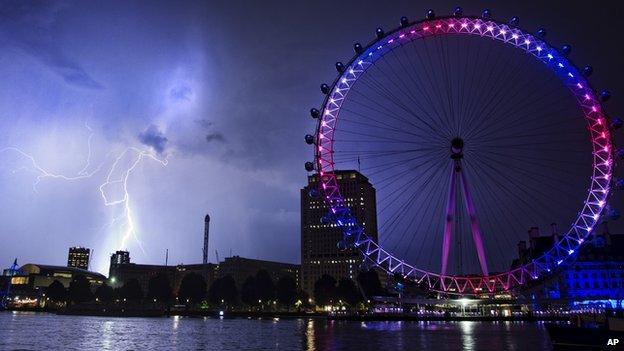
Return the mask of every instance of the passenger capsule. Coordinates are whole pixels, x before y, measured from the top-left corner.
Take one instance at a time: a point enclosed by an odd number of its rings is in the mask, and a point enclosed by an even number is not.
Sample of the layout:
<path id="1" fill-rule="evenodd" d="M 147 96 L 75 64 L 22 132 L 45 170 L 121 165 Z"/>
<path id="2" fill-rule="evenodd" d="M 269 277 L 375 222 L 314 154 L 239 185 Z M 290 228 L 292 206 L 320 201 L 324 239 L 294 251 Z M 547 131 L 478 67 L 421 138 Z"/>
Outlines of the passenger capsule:
<path id="1" fill-rule="evenodd" d="M 310 162 L 306 162 L 305 165 L 305 167 L 306 171 L 310 172 L 314 171 L 314 163 Z"/>
<path id="2" fill-rule="evenodd" d="M 546 36 L 546 30 L 543 28 L 539 28 L 537 32 L 537 36 L 541 37 L 542 38 Z"/>
<path id="3" fill-rule="evenodd" d="M 345 67 L 343 63 L 341 62 L 336 62 L 335 65 L 335 67 L 338 72 L 339 73 L 343 73 L 345 69 Z"/>
<path id="4" fill-rule="evenodd" d="M 354 50 L 356 54 L 361 54 L 363 52 L 363 48 L 361 44 L 359 43 L 355 43 L 353 47 Z"/>
<path id="5" fill-rule="evenodd" d="M 462 7 L 458 6 L 454 8 L 453 15 L 457 17 L 461 17 L 463 15 L 463 11 Z"/>
<path id="6" fill-rule="evenodd" d="M 582 72 L 584 76 L 590 76 L 593 72 L 593 67 L 589 65 L 585 65 L 587 66 L 584 66 Z"/>
<path id="7" fill-rule="evenodd" d="M 400 24 L 402 28 L 404 28 L 408 26 L 409 26 L 409 21 L 407 17 L 405 16 L 404 16 L 400 18 Z"/>
<path id="8" fill-rule="evenodd" d="M 607 90 L 604 90 L 600 92 L 600 98 L 602 102 L 604 102 L 608 101 L 611 97 L 611 93 Z"/>
<path id="9" fill-rule="evenodd" d="M 312 118 L 319 118 L 320 114 L 320 112 L 319 110 L 315 108 L 311 108 L 310 110 L 310 114 Z"/>
<path id="10" fill-rule="evenodd" d="M 620 159 L 624 159 L 624 148 L 619 148 L 617 149 L 616 150 L 616 156 L 620 158 Z"/>
<path id="11" fill-rule="evenodd" d="M 519 24 L 519 17 L 515 16 L 510 19 L 509 24 L 512 26 L 518 26 Z"/>
<path id="12" fill-rule="evenodd" d="M 315 140 L 314 136 L 309 134 L 305 135 L 305 142 L 310 145 L 314 144 Z"/>
<path id="13" fill-rule="evenodd" d="M 434 19 L 435 17 L 435 13 L 433 9 L 429 9 L 426 14 L 426 18 L 429 20 Z"/>
<path id="14" fill-rule="evenodd" d="M 614 183 L 616 188 L 620 190 L 624 190 L 624 178 L 615 178 Z"/>
<path id="15" fill-rule="evenodd" d="M 621 128 L 624 123 L 622 119 L 615 117 L 617 118 L 613 118 L 611 122 L 611 127 L 613 130 L 617 130 L 617 129 Z"/>
<path id="16" fill-rule="evenodd" d="M 565 44 L 567 45 L 563 45 L 561 51 L 564 55 L 569 55 L 571 51 L 571 45 Z"/>
<path id="17" fill-rule="evenodd" d="M 322 84 L 320 87 L 322 93 L 324 94 L 328 94 L 330 90 L 329 86 L 326 84 Z"/>
<path id="18" fill-rule="evenodd" d="M 491 11 L 488 9 L 484 9 L 482 12 L 481 17 L 485 19 L 487 19 L 491 18 Z"/>
<path id="19" fill-rule="evenodd" d="M 382 28 L 378 27 L 375 32 L 378 39 L 382 39 L 383 38 L 385 34 Z"/>

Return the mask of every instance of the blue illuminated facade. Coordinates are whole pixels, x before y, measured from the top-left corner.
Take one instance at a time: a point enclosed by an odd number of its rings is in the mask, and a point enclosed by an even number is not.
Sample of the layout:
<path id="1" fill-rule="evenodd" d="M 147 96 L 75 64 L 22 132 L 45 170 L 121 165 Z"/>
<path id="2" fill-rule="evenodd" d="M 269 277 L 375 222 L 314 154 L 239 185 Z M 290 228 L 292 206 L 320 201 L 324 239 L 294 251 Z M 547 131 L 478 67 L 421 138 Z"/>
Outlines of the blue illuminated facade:
<path id="1" fill-rule="evenodd" d="M 606 226 L 602 234 L 594 234 L 590 242 L 586 243 L 576 255 L 575 259 L 563 265 L 559 274 L 526 291 L 527 297 L 541 305 L 548 306 L 558 305 L 573 308 L 591 307 L 604 308 L 624 308 L 624 235 L 618 235 L 610 234 Z M 519 254 L 519 259 L 513 262 L 517 264 L 523 260 L 528 260 L 532 255 L 549 246 L 557 236 L 556 231 L 554 224 L 552 235 L 540 236 L 537 228 L 532 228 L 529 232 L 529 245 L 522 241 L 518 244 Z"/>

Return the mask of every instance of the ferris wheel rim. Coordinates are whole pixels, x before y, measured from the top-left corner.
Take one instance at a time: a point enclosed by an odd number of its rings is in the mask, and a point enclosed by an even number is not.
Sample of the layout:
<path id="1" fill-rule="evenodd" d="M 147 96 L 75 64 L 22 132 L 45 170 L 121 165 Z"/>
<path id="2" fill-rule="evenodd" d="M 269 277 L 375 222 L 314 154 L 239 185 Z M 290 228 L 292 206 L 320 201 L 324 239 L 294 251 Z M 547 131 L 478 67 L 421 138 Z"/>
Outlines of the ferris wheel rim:
<path id="1" fill-rule="evenodd" d="M 446 293 L 465 295 L 506 291 L 549 274 L 576 251 L 594 229 L 604 209 L 610 193 L 613 157 L 613 142 L 606 115 L 596 93 L 579 69 L 565 56 L 542 38 L 537 37 L 515 26 L 486 18 L 470 16 L 448 16 L 422 20 L 404 25 L 372 41 L 338 70 L 339 74 L 330 86 L 321 107 L 314 139 L 315 151 L 314 163 L 319 176 L 321 194 L 330 208 L 331 220 L 344 230 L 342 235 L 362 251 L 364 257 L 390 274 L 398 273 L 419 283 L 425 283 L 430 290 Z M 442 275 L 410 265 L 386 251 L 363 231 L 344 203 L 334 175 L 333 151 L 335 124 L 339 117 L 341 106 L 353 85 L 375 61 L 397 48 L 415 40 L 444 35 L 459 34 L 495 39 L 505 44 L 509 44 L 534 57 L 555 71 L 563 86 L 571 91 L 588 126 L 592 147 L 592 175 L 589 189 L 582 208 L 572 225 L 558 242 L 540 256 L 516 268 L 495 274 L 467 276 L 455 275 Z"/>

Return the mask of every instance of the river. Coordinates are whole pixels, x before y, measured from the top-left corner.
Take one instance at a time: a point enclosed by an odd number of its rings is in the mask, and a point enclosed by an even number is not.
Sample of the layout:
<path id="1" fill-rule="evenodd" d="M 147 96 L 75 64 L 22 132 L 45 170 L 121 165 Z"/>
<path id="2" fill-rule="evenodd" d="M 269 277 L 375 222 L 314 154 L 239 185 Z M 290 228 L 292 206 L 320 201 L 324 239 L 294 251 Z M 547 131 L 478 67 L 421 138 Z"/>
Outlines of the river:
<path id="1" fill-rule="evenodd" d="M 433 350 L 438 351 L 455 350 L 551 350 L 550 342 L 543 324 L 528 322 L 479 322 L 471 321 L 449 322 L 373 322 L 329 321 L 321 318 L 287 319 L 233 319 L 176 317 L 162 318 L 122 318 L 75 316 L 62 316 L 44 313 L 24 312 L 0 312 L 0 350 L 237 350 L 393 350 Z"/>

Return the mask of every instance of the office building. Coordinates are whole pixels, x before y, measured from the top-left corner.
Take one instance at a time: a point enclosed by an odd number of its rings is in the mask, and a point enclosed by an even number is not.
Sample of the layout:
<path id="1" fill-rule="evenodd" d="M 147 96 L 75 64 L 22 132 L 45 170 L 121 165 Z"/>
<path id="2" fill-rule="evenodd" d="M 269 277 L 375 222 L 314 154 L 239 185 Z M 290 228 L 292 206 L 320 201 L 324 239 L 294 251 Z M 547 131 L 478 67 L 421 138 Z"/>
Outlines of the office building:
<path id="1" fill-rule="evenodd" d="M 357 249 L 340 250 L 337 245 L 343 236 L 341 229 L 330 223 L 321 223 L 321 218 L 328 213 L 329 208 L 320 196 L 313 196 L 319 187 L 319 179 L 317 174 L 308 177 L 308 185 L 301 189 L 301 266 L 300 285 L 303 290 L 312 296 L 314 284 L 323 274 L 328 274 L 338 280 L 345 277 L 355 280 L 363 257 Z M 377 241 L 376 190 L 365 175 L 353 170 L 334 171 L 341 194 L 352 213 L 364 230 L 373 240 Z"/>
<path id="2" fill-rule="evenodd" d="M 89 266 L 91 250 L 89 248 L 77 247 L 70 247 L 69 249 L 68 256 L 67 267 L 72 267 L 81 269 L 88 270 Z"/>

